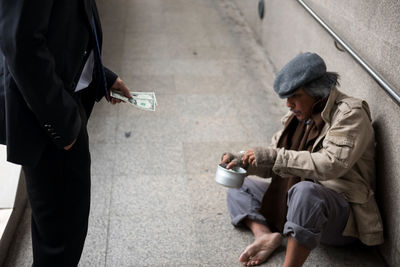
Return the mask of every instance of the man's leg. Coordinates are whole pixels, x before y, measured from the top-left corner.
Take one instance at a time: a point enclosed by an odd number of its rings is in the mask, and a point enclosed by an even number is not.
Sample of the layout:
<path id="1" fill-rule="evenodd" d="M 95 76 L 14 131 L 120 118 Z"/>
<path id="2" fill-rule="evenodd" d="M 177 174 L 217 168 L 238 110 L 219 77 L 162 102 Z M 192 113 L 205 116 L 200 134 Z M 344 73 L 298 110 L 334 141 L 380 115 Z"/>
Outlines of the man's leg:
<path id="1" fill-rule="evenodd" d="M 282 241 L 282 237 L 280 233 L 272 233 L 267 224 L 265 218 L 257 211 L 260 207 L 262 198 L 269 185 L 266 181 L 246 178 L 243 186 L 239 189 L 229 189 L 227 195 L 228 210 L 232 219 L 232 224 L 236 226 L 245 225 L 252 231 L 255 237 L 255 241 L 249 246 L 245 250 L 240 256 L 238 260 L 248 267 L 249 266 L 257 265 L 263 263 L 277 247 L 279 247 Z"/>
<path id="2" fill-rule="evenodd" d="M 317 246 L 323 236 L 329 236 L 326 243 L 338 245 L 343 245 L 350 242 L 354 242 L 355 238 L 350 238 L 342 237 L 341 234 L 348 220 L 350 209 L 349 205 L 345 199 L 339 194 L 332 190 L 315 183 L 307 182 L 300 182 L 292 187 L 288 193 L 288 208 L 287 221 L 284 228 L 284 234 L 289 236 L 285 261 L 283 266 L 301 266 L 307 258 L 311 250 Z M 328 239 L 333 241 L 329 243 Z"/>
<path id="3" fill-rule="evenodd" d="M 289 236 L 287 245 L 286 254 L 285 260 L 283 266 L 286 267 L 299 267 L 303 265 L 309 255 L 311 251 L 311 250 L 306 247 L 301 245 L 300 243 L 296 241 L 296 239 L 291 236 Z"/>
<path id="4" fill-rule="evenodd" d="M 90 158 L 86 125 L 83 125 L 78 138 L 71 150 L 67 151 L 55 148 L 52 144 L 48 145 L 38 165 L 34 167 L 24 167 L 28 194 L 32 211 L 32 237 L 34 261 L 33 266 L 77 266 L 81 255 L 87 231 L 90 202 Z"/>

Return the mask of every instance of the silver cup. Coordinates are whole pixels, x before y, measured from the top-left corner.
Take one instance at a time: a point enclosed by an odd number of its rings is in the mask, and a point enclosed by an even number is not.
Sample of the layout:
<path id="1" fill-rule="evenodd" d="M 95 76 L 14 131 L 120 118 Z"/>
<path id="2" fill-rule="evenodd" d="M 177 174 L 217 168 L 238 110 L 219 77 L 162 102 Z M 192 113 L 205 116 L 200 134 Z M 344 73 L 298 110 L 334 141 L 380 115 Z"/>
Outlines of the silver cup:
<path id="1" fill-rule="evenodd" d="M 247 175 L 247 171 L 244 169 L 240 167 L 234 167 L 230 169 L 227 169 L 220 165 L 218 165 L 215 180 L 217 183 L 230 188 L 239 188 L 242 186 L 244 179 Z"/>

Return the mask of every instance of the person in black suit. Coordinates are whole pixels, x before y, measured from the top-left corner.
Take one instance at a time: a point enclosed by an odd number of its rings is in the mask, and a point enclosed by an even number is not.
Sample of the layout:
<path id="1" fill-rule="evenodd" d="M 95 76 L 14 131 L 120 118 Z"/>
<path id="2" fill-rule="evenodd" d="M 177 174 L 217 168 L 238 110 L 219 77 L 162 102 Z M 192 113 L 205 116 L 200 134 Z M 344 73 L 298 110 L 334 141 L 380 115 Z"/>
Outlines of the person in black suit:
<path id="1" fill-rule="evenodd" d="M 113 103 L 121 102 L 109 96 L 109 90 L 121 91 L 126 97 L 131 97 L 128 89 L 117 75 L 103 66 L 101 60 L 102 31 L 99 18 L 94 0 L 48 0 L 34 1 L 12 0 L 0 0 L 0 143 L 7 145 L 7 161 L 22 165 L 26 180 L 29 199 L 32 211 L 33 266 L 78 266 L 87 232 L 90 201 L 90 156 L 86 124 L 94 103 L 104 97 Z"/>

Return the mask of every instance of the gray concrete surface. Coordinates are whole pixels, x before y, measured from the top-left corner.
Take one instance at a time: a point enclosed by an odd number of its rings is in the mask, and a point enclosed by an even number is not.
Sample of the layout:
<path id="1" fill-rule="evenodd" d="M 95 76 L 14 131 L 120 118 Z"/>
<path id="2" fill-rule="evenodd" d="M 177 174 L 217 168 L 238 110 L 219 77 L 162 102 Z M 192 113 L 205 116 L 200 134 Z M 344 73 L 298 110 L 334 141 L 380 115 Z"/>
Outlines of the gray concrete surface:
<path id="1" fill-rule="evenodd" d="M 80 266 L 241 266 L 237 257 L 253 239 L 249 231 L 233 229 L 225 205 L 225 189 L 214 182 L 215 171 L 222 152 L 246 149 L 255 145 L 268 144 L 273 133 L 280 128 L 279 118 L 285 113 L 284 102 L 278 99 L 271 89 L 274 73 L 270 60 L 256 41 L 251 30 L 235 7 L 228 1 L 198 0 L 98 0 L 104 31 L 104 63 L 119 73 L 133 91 L 156 91 L 159 106 L 155 113 L 141 111 L 127 105 L 112 106 L 104 102 L 97 104 L 89 124 L 93 165 L 92 200 L 89 231 Z M 374 249 L 357 245 L 343 248 L 321 246 L 312 252 L 305 266 L 385 266 Z M 29 208 L 11 247 L 6 266 L 30 266 L 32 258 L 29 231 Z M 282 245 L 264 266 L 282 266 L 286 247 Z"/>
<path id="2" fill-rule="evenodd" d="M 301 6 L 297 1 L 282 0 L 273 0 L 265 1 L 265 15 L 264 20 L 257 19 L 257 6 L 258 0 L 251 0 L 247 1 L 235 0 L 235 4 L 246 19 L 267 55 L 274 70 L 278 70 L 289 60 L 300 52 L 311 51 L 319 53 L 327 61 L 328 70 L 339 72 L 341 76 L 341 91 L 365 99 L 370 104 L 376 132 L 377 144 L 377 199 L 383 215 L 386 242 L 380 247 L 380 252 L 390 266 L 400 266 L 400 197 L 398 193 L 400 188 L 400 182 L 398 178 L 400 174 L 400 147 L 398 137 L 400 133 L 400 121 L 397 120 L 400 108 L 358 64 L 353 60 L 349 54 L 341 52 L 336 49 L 332 38 Z M 400 94 L 400 81 L 398 74 L 400 70 L 400 56 L 399 35 L 400 23 L 398 17 L 400 10 L 400 2 L 396 0 L 380 1 L 365 1 L 361 0 L 351 1 L 328 1 L 306 0 L 305 2 L 342 38 L 384 78 L 393 85 L 397 93 Z"/>

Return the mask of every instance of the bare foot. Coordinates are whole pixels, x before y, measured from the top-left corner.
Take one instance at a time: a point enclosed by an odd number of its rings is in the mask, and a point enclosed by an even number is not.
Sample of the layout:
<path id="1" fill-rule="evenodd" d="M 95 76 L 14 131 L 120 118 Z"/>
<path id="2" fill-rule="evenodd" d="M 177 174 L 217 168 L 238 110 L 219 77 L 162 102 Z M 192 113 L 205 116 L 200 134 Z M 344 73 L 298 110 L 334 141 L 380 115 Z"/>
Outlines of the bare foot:
<path id="1" fill-rule="evenodd" d="M 240 255 L 239 260 L 243 265 L 247 266 L 251 266 L 258 265 L 266 261 L 273 251 L 280 246 L 283 239 L 280 233 L 265 233 L 254 240 L 254 242 L 246 248 L 244 252 Z"/>

